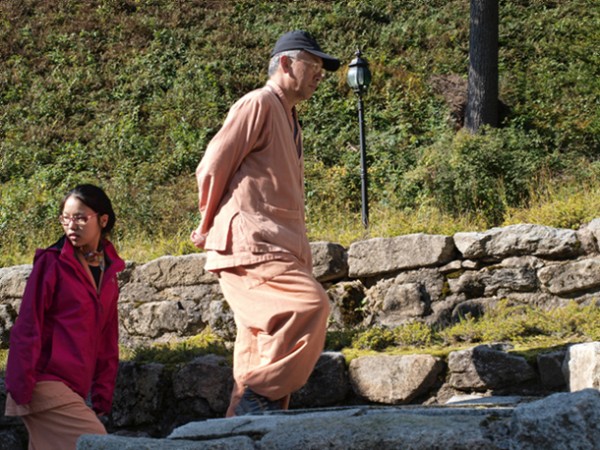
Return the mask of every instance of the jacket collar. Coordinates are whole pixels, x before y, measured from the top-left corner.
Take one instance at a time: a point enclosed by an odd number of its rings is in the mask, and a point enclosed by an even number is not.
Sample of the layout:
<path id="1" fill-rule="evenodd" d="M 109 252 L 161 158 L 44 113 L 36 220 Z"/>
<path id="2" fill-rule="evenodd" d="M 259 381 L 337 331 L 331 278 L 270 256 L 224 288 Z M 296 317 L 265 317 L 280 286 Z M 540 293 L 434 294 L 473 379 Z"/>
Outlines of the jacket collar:
<path id="1" fill-rule="evenodd" d="M 294 123 L 297 123 L 297 118 L 296 107 L 291 107 L 284 94 L 280 86 L 272 80 L 268 80 L 265 87 L 277 96 L 283 107 L 286 113 L 291 129 L 292 131 L 294 128 Z"/>
<path id="2" fill-rule="evenodd" d="M 290 120 L 292 120 L 296 107 L 291 107 L 284 94 L 280 86 L 272 80 L 268 80 L 265 86 L 269 89 L 277 96 L 285 110 Z"/>
<path id="3" fill-rule="evenodd" d="M 114 247 L 110 241 L 106 239 L 102 239 L 102 244 L 107 262 L 106 274 L 121 272 L 125 267 L 125 263 L 118 255 Z M 60 258 L 68 261 L 72 263 L 76 262 L 75 249 L 69 240 L 63 235 L 60 239 L 46 250 L 49 251 L 55 251 L 60 254 Z"/>

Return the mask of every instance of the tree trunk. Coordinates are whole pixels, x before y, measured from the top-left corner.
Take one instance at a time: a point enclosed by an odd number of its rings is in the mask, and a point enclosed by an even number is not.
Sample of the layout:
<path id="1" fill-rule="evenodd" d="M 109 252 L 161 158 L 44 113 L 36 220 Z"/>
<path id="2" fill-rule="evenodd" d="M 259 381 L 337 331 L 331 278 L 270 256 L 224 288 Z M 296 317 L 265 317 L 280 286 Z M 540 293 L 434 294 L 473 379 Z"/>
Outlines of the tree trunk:
<path id="1" fill-rule="evenodd" d="M 499 13 L 498 0 L 470 0 L 470 40 L 468 86 L 468 98 L 465 116 L 465 128 L 475 134 L 481 126 L 486 124 L 494 127 L 498 127 L 498 35 Z"/>

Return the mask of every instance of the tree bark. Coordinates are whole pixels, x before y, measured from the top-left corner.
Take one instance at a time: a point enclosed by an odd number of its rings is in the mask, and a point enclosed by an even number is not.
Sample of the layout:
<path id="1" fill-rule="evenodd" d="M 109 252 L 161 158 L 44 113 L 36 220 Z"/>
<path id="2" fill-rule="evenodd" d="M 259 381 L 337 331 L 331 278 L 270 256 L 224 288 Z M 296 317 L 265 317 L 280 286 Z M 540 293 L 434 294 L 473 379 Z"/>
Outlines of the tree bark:
<path id="1" fill-rule="evenodd" d="M 465 126 L 471 133 L 476 133 L 482 125 L 498 126 L 498 112 L 499 108 L 498 97 L 498 34 L 499 14 L 498 0 L 470 0 L 470 40 L 468 86 L 468 97 L 465 118 Z"/>

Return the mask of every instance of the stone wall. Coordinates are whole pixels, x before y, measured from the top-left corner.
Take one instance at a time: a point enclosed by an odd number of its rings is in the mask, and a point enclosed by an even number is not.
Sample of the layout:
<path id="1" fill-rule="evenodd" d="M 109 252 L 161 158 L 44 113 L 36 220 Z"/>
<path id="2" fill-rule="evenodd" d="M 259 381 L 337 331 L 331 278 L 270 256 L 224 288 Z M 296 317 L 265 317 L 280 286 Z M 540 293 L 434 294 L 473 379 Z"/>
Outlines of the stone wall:
<path id="1" fill-rule="evenodd" d="M 317 242 L 311 244 L 314 261 L 314 274 L 328 291 L 333 306 L 330 324 L 330 330 L 381 325 L 390 327 L 417 320 L 432 324 L 447 324 L 468 313 L 478 315 L 501 299 L 550 308 L 563 305 L 574 299 L 579 303 L 595 302 L 600 288 L 600 256 L 598 242 L 600 235 L 600 219 L 596 219 L 578 230 L 560 229 L 528 224 L 523 224 L 491 229 L 485 232 L 461 232 L 451 236 L 417 234 L 386 238 L 376 238 L 355 242 L 347 249 L 335 243 Z M 120 303 L 121 339 L 123 344 L 132 346 L 154 342 L 181 340 L 199 333 L 208 326 L 230 343 L 234 340 L 235 328 L 231 312 L 220 291 L 216 277 L 204 270 L 205 254 L 199 253 L 179 257 L 165 256 L 144 264 L 129 263 L 120 277 L 121 293 Z M 0 268 L 0 348 L 7 348 L 9 332 L 16 317 L 21 297 L 31 265 Z"/>
<path id="2" fill-rule="evenodd" d="M 387 448 L 432 448 L 426 441 L 419 441 L 419 436 L 427 435 L 433 430 L 456 443 L 446 448 L 508 448 L 503 441 L 508 438 L 517 440 L 509 448 L 532 449 L 547 439 L 556 439 L 558 429 L 564 442 L 584 442 L 583 446 L 555 447 L 560 448 L 597 448 L 600 443 L 596 425 L 597 408 L 578 409 L 580 396 L 554 398 L 560 391 L 582 392 L 589 389 L 588 400 L 600 403 L 600 342 L 573 345 L 561 351 L 539 355 L 536 362 L 528 362 L 522 357 L 507 353 L 508 347 L 500 345 L 482 345 L 451 353 L 444 359 L 429 355 L 367 356 L 354 359 L 348 366 L 340 353 L 324 352 L 307 384 L 292 396 L 290 414 L 274 419 L 278 424 L 297 422 L 294 434 L 298 446 L 302 441 L 311 448 L 322 448 L 319 431 L 324 427 L 307 426 L 314 414 L 320 415 L 319 424 L 328 424 L 340 420 L 340 414 L 355 417 L 349 428 L 335 428 L 339 434 L 327 448 L 372 448 L 382 434 L 392 433 Z M 267 442 L 274 436 L 264 427 L 271 423 L 247 417 L 219 422 L 224 415 L 232 383 L 231 367 L 223 357 L 208 355 L 189 362 L 171 366 L 121 362 L 112 414 L 106 420 L 107 430 L 118 439 L 91 438 L 83 448 L 113 449 L 126 448 L 200 448 L 238 448 L 240 436 L 262 442 L 246 448 L 301 448 L 294 446 L 271 447 Z M 0 450 L 24 450 L 27 446 L 26 432 L 17 418 L 0 417 Z M 371 421 L 362 418 L 380 413 L 388 417 L 387 426 L 371 434 Z M 532 401 L 546 398 L 555 400 L 541 401 L 526 417 L 520 416 Z M 565 429 L 563 419 L 556 419 L 559 408 L 569 418 L 570 428 Z M 478 438 L 471 442 L 466 436 L 475 429 Z M 414 413 L 419 415 L 409 426 L 405 421 Z M 362 444 L 356 447 L 357 443 L 351 436 L 362 435 Z M 0 378 L 0 405 L 5 402 Z M 166 436 L 184 441 L 175 442 L 162 439 Z M 453 422 L 460 417 L 474 420 Z M 409 446 L 405 426 L 410 429 Z M 503 426 L 489 428 L 494 423 Z"/>
<path id="3" fill-rule="evenodd" d="M 313 242 L 314 274 L 328 291 L 332 305 L 330 330 L 382 325 L 390 327 L 417 320 L 432 324 L 448 324 L 467 313 L 478 315 L 501 299 L 552 308 L 574 300 L 582 304 L 595 303 L 600 287 L 599 218 L 576 231 L 532 225 L 515 225 L 479 233 L 458 233 L 453 236 L 416 234 L 385 239 L 379 238 L 356 242 L 347 249 L 335 243 Z M 600 387 L 600 363 L 596 363 L 599 343 L 592 343 L 583 349 L 577 346 L 541 355 L 533 362 L 509 353 L 506 345 L 479 346 L 450 354 L 447 359 L 421 355 L 362 357 L 347 365 L 341 354 L 324 352 L 308 384 L 292 396 L 292 408 L 314 408 L 362 404 L 400 404 L 442 405 L 464 396 L 488 397 L 494 395 L 544 396 L 557 391 Z M 145 264 L 129 263 L 121 278 L 120 314 L 122 343 L 129 346 L 187 339 L 208 327 L 232 343 L 235 329 L 230 310 L 222 296 L 215 276 L 205 271 L 203 253 L 177 257 L 165 256 Z M 114 407 L 106 425 L 111 432 L 123 435 L 164 436 L 174 428 L 190 421 L 223 416 L 231 387 L 231 367 L 224 358 L 211 355 L 175 366 L 121 362 Z M 0 346 L 5 349 L 31 265 L 0 268 Z M 23 440 L 24 431 L 17 420 L 0 416 L 0 441 L 11 443 L 10 449 Z M 0 386 L 0 401 L 3 405 L 4 388 Z"/>

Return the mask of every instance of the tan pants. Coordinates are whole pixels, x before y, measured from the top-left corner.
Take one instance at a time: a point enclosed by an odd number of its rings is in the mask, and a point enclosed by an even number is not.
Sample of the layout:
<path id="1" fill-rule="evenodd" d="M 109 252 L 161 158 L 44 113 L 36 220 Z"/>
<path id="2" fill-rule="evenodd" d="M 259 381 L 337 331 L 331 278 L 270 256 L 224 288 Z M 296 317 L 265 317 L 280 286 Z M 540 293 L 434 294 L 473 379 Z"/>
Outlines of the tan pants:
<path id="1" fill-rule="evenodd" d="M 234 354 L 234 386 L 227 416 L 232 416 L 246 385 L 256 392 L 272 400 L 281 400 L 283 409 L 287 409 L 290 395 L 306 383 L 323 349 L 330 306 L 327 294 L 310 272 L 296 261 L 276 260 L 249 266 L 243 266 L 221 271 L 219 277 L 221 289 L 234 314 L 237 330 Z"/>
<path id="2" fill-rule="evenodd" d="M 17 415 L 21 417 L 28 431 L 29 437 L 29 450 L 75 450 L 77 439 L 84 434 L 107 434 L 105 428 L 91 409 L 87 406 L 82 398 L 61 382 L 55 381 L 44 381 L 36 383 L 31 403 L 27 405 L 16 405 L 9 393 L 7 397 L 6 415 Z"/>

